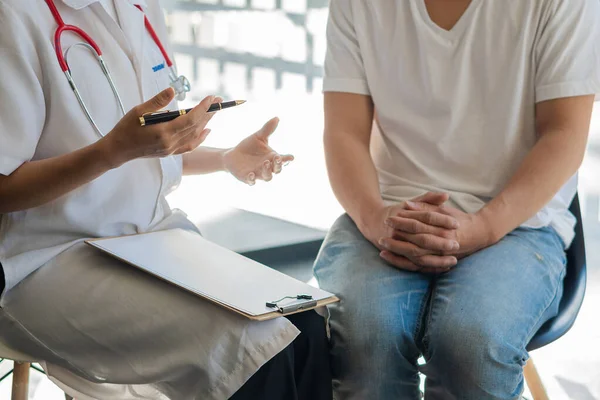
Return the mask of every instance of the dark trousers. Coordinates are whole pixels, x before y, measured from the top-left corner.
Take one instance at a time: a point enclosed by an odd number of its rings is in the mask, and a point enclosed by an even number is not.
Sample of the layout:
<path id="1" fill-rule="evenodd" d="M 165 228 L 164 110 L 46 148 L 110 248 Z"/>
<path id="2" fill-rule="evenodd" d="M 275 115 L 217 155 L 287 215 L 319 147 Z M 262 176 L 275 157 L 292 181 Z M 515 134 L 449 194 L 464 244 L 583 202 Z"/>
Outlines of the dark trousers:
<path id="1" fill-rule="evenodd" d="M 324 319 L 313 311 L 309 311 L 287 317 L 301 332 L 294 342 L 264 365 L 249 380 L 230 400 L 332 400 L 332 379 L 329 360 L 329 348 Z"/>

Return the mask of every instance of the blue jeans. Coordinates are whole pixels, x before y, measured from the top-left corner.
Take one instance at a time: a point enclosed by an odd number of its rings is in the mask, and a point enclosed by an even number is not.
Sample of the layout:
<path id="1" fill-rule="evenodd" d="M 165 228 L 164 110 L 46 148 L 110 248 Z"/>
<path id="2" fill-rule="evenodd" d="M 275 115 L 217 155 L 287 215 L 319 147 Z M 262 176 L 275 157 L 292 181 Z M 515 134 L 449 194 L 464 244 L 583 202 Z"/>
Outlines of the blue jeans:
<path id="1" fill-rule="evenodd" d="M 529 341 L 545 321 L 556 315 L 562 292 L 562 283 L 566 268 L 566 257 L 562 241 L 553 229 L 516 229 L 497 244 L 461 260 L 455 268 L 443 275 L 433 276 L 395 269 L 380 259 L 378 250 L 364 238 L 351 219 L 346 214 L 338 219 L 331 229 L 315 264 L 315 274 L 322 289 L 338 294 L 342 302 L 330 306 L 332 366 L 336 399 L 390 399 L 419 399 L 419 371 L 425 375 L 425 398 L 439 400 L 519 399 L 524 387 L 523 368 L 528 358 L 526 347 Z M 423 354 L 426 365 L 418 366 L 417 360 Z"/>

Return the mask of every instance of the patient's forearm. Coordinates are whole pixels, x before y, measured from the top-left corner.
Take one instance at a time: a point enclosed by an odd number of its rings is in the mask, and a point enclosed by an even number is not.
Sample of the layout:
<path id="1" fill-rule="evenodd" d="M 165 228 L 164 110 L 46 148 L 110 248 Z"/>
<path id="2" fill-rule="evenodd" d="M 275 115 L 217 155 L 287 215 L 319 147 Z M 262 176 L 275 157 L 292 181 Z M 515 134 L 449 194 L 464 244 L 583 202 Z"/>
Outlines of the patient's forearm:
<path id="1" fill-rule="evenodd" d="M 518 170 L 501 193 L 486 205 L 479 213 L 486 221 L 491 230 L 493 239 L 497 241 L 532 217 L 547 204 L 567 181 L 571 177 L 575 174 L 581 164 L 585 150 L 585 140 L 577 140 L 577 137 L 568 131 L 553 131 L 545 134 L 538 142 L 522 163 Z"/>
<path id="2" fill-rule="evenodd" d="M 371 157 L 368 144 L 363 141 L 342 132 L 335 133 L 326 131 L 325 138 L 325 148 L 327 167 L 332 188 L 339 202 L 362 231 L 367 222 L 369 217 L 376 210 L 384 206 L 380 193 L 377 172 Z"/>

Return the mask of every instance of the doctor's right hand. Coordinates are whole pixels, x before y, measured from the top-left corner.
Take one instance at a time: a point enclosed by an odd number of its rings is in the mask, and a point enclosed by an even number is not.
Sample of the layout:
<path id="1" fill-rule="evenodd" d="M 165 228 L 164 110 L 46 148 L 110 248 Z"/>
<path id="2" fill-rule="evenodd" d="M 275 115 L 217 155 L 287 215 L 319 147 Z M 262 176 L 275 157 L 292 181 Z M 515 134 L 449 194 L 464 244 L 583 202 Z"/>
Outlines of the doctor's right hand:
<path id="1" fill-rule="evenodd" d="M 206 138 L 211 131 L 205 127 L 215 114 L 206 112 L 215 99 L 215 95 L 207 97 L 190 112 L 169 122 L 146 126 L 141 126 L 139 118 L 146 113 L 159 111 L 169 105 L 174 98 L 175 94 L 172 88 L 168 88 L 146 102 L 135 107 L 122 118 L 113 129 L 102 139 L 98 143 L 104 146 L 110 165 L 114 168 L 118 167 L 127 162 L 141 157 L 163 157 L 190 152 L 199 146 Z"/>

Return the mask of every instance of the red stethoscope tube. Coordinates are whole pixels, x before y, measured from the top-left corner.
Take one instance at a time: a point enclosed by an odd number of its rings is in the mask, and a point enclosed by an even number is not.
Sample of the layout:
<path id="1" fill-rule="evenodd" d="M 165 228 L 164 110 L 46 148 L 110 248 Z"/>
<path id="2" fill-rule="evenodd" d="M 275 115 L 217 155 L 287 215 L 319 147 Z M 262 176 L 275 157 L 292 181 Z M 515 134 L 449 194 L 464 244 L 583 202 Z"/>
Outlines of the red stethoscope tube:
<path id="1" fill-rule="evenodd" d="M 78 35 L 92 47 L 100 57 L 102 53 L 96 42 L 84 31 L 77 26 L 65 24 L 58 10 L 55 5 L 53 0 L 45 0 L 58 26 L 54 37 L 55 45 L 55 49 L 60 66 L 63 72 L 67 72 L 69 69 L 62 50 L 61 39 L 61 35 L 66 31 L 71 31 Z"/>
<path id="2" fill-rule="evenodd" d="M 78 35 L 94 49 L 98 56 L 102 56 L 102 52 L 97 44 L 87 33 L 77 26 L 66 24 L 62 18 L 53 0 L 45 0 L 58 26 L 54 38 L 56 54 L 62 71 L 65 72 L 69 69 L 62 50 L 61 39 L 62 34 L 67 31 L 70 31 Z M 174 66 L 163 45 L 146 15 L 144 13 L 144 19 L 145 27 L 160 50 L 169 68 Z M 143 13 L 143 11 L 140 5 L 135 6 Z"/>
<path id="3" fill-rule="evenodd" d="M 94 53 L 103 72 L 117 101 L 122 114 L 125 115 L 125 108 L 114 81 L 107 65 L 102 56 L 101 50 L 95 41 L 84 31 L 80 28 L 73 25 L 66 24 L 62 18 L 53 0 L 45 0 L 58 26 L 54 36 L 55 48 L 57 58 L 61 68 L 77 100 L 86 116 L 93 127 L 100 136 L 104 136 L 86 104 L 71 73 L 68 62 L 68 52 L 75 46 L 82 45 Z M 143 13 L 145 26 L 150 35 L 160 50 L 169 69 L 170 86 L 174 89 L 178 100 L 184 100 L 187 92 L 191 91 L 191 86 L 188 79 L 184 76 L 178 76 L 172 62 L 154 29 L 142 9 L 140 5 L 134 5 Z M 70 31 L 81 37 L 84 41 L 73 46 L 65 52 L 63 52 L 61 41 L 62 33 Z"/>
<path id="4" fill-rule="evenodd" d="M 173 64 L 169 56 L 161 42 L 152 25 L 147 17 L 144 12 L 144 20 L 145 26 L 147 30 L 153 39 L 157 46 L 161 52 L 166 62 L 168 67 L 171 68 Z M 140 5 L 134 5 L 140 10 L 143 14 L 143 11 Z"/>

